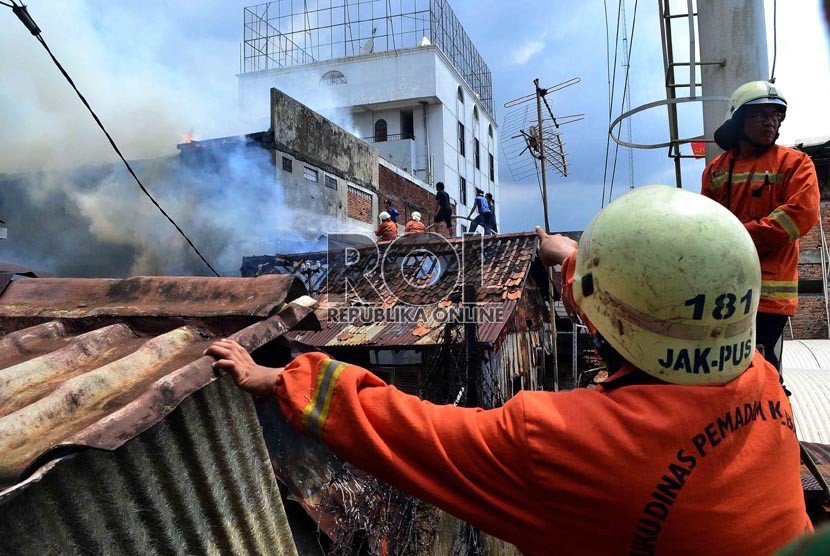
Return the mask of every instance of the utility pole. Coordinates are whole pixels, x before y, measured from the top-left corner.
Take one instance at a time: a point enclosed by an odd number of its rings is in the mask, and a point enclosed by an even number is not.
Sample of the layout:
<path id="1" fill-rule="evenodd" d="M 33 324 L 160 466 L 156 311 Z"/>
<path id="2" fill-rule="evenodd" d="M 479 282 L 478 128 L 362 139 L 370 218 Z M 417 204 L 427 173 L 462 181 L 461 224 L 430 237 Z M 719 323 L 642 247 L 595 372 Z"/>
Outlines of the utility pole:
<path id="1" fill-rule="evenodd" d="M 537 109 L 537 136 L 539 156 L 541 167 L 542 197 L 543 203 L 545 229 L 546 233 L 550 233 L 551 229 L 549 223 L 547 191 L 546 176 L 546 159 L 544 147 L 543 126 L 542 108 L 541 108 L 543 92 L 539 85 L 539 80 L 537 77 L 534 81 Z"/>
<path id="2" fill-rule="evenodd" d="M 701 71 L 703 95 L 729 97 L 738 86 L 749 81 L 769 79 L 766 32 L 763 0 L 698 0 L 697 5 L 700 55 L 702 60 L 725 60 L 725 65 L 702 65 Z M 722 102 L 714 103 L 703 103 L 704 135 L 707 140 L 712 140 L 716 129 L 724 122 L 727 109 Z M 715 144 L 708 144 L 706 155 L 707 164 L 722 152 Z"/>

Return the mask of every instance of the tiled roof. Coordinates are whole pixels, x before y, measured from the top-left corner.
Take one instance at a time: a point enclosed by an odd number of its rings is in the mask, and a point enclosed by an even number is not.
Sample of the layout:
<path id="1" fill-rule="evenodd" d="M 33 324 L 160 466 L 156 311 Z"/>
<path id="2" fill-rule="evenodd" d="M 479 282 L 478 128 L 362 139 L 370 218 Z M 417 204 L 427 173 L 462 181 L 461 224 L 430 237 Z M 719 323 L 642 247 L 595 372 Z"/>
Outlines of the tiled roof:
<path id="1" fill-rule="evenodd" d="M 252 351 L 295 328 L 316 327 L 316 319 L 303 301 L 305 289 L 294 276 L 265 276 L 252 278 L 141 277 L 122 280 L 96 279 L 39 278 L 14 280 L 0 294 L 0 454 L 0 501 L 37 479 L 77 446 L 113 450 L 155 424 L 176 408 L 182 400 L 218 378 L 211 368 L 212 359 L 202 353 L 213 340 L 228 336 Z"/>
<path id="2" fill-rule="evenodd" d="M 294 274 L 306 283 L 320 300 L 316 313 L 322 324 L 322 331 L 297 333 L 296 339 L 315 346 L 373 345 L 391 347 L 440 344 L 445 321 L 438 319 L 432 309 L 439 306 L 443 308 L 459 307 L 462 261 L 481 260 L 481 285 L 476 290 L 476 305 L 492 312 L 497 307 L 503 311 L 504 320 L 480 323 L 477 332 L 478 342 L 494 344 L 503 333 L 523 293 L 533 263 L 537 258 L 537 239 L 535 233 L 517 233 L 481 237 L 481 241 L 472 240 L 463 247 L 461 238 L 444 239 L 437 236 L 430 236 L 338 251 L 269 256 L 247 257 L 243 260 L 242 275 Z M 386 309 L 426 305 L 425 317 L 414 322 L 382 322 L 368 323 L 366 318 L 331 323 L 329 309 L 382 307 Z M 354 296 L 347 300 L 341 295 L 347 279 L 361 301 L 356 301 Z"/>

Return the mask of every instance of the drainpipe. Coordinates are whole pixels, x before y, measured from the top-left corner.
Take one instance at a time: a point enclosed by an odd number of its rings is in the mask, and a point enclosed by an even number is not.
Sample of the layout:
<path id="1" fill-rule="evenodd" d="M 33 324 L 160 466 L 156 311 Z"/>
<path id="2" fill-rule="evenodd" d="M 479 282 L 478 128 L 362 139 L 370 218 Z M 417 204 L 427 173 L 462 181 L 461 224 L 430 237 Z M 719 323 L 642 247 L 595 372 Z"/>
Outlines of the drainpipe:
<path id="1" fill-rule="evenodd" d="M 420 101 L 422 108 L 424 132 L 425 144 L 425 149 L 426 153 L 425 157 L 426 183 L 432 183 L 432 177 L 429 139 L 427 121 L 427 109 L 428 103 L 425 101 Z"/>

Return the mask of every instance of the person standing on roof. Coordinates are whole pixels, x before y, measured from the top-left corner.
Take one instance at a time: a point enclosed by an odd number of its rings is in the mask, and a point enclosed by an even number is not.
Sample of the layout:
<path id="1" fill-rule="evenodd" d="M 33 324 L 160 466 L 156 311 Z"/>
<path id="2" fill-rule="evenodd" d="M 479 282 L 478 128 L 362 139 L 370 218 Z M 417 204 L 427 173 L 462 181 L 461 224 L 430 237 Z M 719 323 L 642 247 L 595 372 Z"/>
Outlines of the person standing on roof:
<path id="1" fill-rule="evenodd" d="M 419 235 L 426 234 L 426 229 L 424 225 L 421 221 L 421 213 L 416 211 L 412 213 L 412 219 L 408 221 L 405 227 L 405 234 Z"/>
<path id="2" fill-rule="evenodd" d="M 477 216 L 472 220 L 472 224 L 469 232 L 474 233 L 479 225 L 483 226 L 485 235 L 491 235 L 493 232 L 491 226 L 491 217 L 489 204 L 484 195 L 484 191 L 480 189 L 476 189 L 477 194 L 474 200 L 474 204 L 469 213 L 468 218 L 472 216 L 473 212 L 478 211 Z"/>
<path id="3" fill-rule="evenodd" d="M 748 231 L 758 251 L 762 273 L 762 285 L 758 318 L 757 343 L 762 346 L 765 357 L 780 371 L 784 328 L 788 317 L 795 314 L 798 301 L 798 280 L 799 238 L 808 232 L 818 220 L 820 195 L 814 164 L 805 153 L 775 144 L 779 134 L 780 125 L 786 115 L 787 101 L 775 85 L 765 81 L 753 81 L 740 86 L 732 95 L 726 121 L 714 132 L 715 141 L 725 151 L 707 166 L 702 177 L 702 194 L 715 200 L 735 214 Z"/>
<path id="4" fill-rule="evenodd" d="M 380 241 L 392 241 L 398 237 L 398 232 L 397 225 L 392 221 L 389 213 L 385 211 L 379 214 L 380 223 L 374 233 Z"/>
<path id="5" fill-rule="evenodd" d="M 397 224 L 400 214 L 398 210 L 394 207 L 390 199 L 386 199 L 385 203 L 386 211 L 389 214 L 391 221 Z"/>
<path id="6" fill-rule="evenodd" d="M 444 182 L 436 182 L 436 207 L 437 211 L 434 220 L 434 224 L 445 223 L 448 235 L 452 235 L 451 230 L 453 229 L 452 218 L 452 211 L 449 194 L 445 190 Z"/>
<path id="7" fill-rule="evenodd" d="M 239 344 L 225 339 L 215 343 L 205 352 L 217 359 L 213 367 L 231 372 L 239 387 L 260 396 L 275 396 L 290 424 L 331 448 L 335 454 L 400 489 L 514 545 L 525 555 L 641 554 L 706 555 L 767 554 L 811 528 L 801 488 L 799 453 L 791 409 L 774 368 L 754 350 L 755 322 L 761 279 L 757 254 L 749 234 L 726 209 L 700 195 L 666 186 L 643 187 L 612 202 L 592 220 L 578 244 L 562 235 L 548 236 L 538 227 L 540 259 L 547 266 L 562 264 L 563 297 L 584 316 L 607 363 L 610 377 L 597 388 L 561 392 L 521 391 L 499 408 L 487 410 L 430 404 L 389 386 L 367 370 L 315 352 L 299 356 L 282 370 L 259 366 Z"/>
<path id="8" fill-rule="evenodd" d="M 490 211 L 490 227 L 494 233 L 498 233 L 496 221 L 495 202 L 494 198 L 492 194 L 488 192 L 485 195 Z"/>

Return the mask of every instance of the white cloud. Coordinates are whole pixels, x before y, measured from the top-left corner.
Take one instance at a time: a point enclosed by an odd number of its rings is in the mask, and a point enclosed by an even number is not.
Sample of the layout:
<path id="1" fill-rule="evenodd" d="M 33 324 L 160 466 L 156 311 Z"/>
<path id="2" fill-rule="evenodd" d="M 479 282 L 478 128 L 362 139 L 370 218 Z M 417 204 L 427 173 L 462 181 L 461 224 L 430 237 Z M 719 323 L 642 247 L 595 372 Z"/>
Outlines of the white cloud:
<path id="1" fill-rule="evenodd" d="M 513 62 L 520 65 L 524 64 L 530 60 L 534 55 L 542 51 L 546 45 L 544 41 L 538 40 L 530 40 L 515 51 L 513 58 Z"/>

